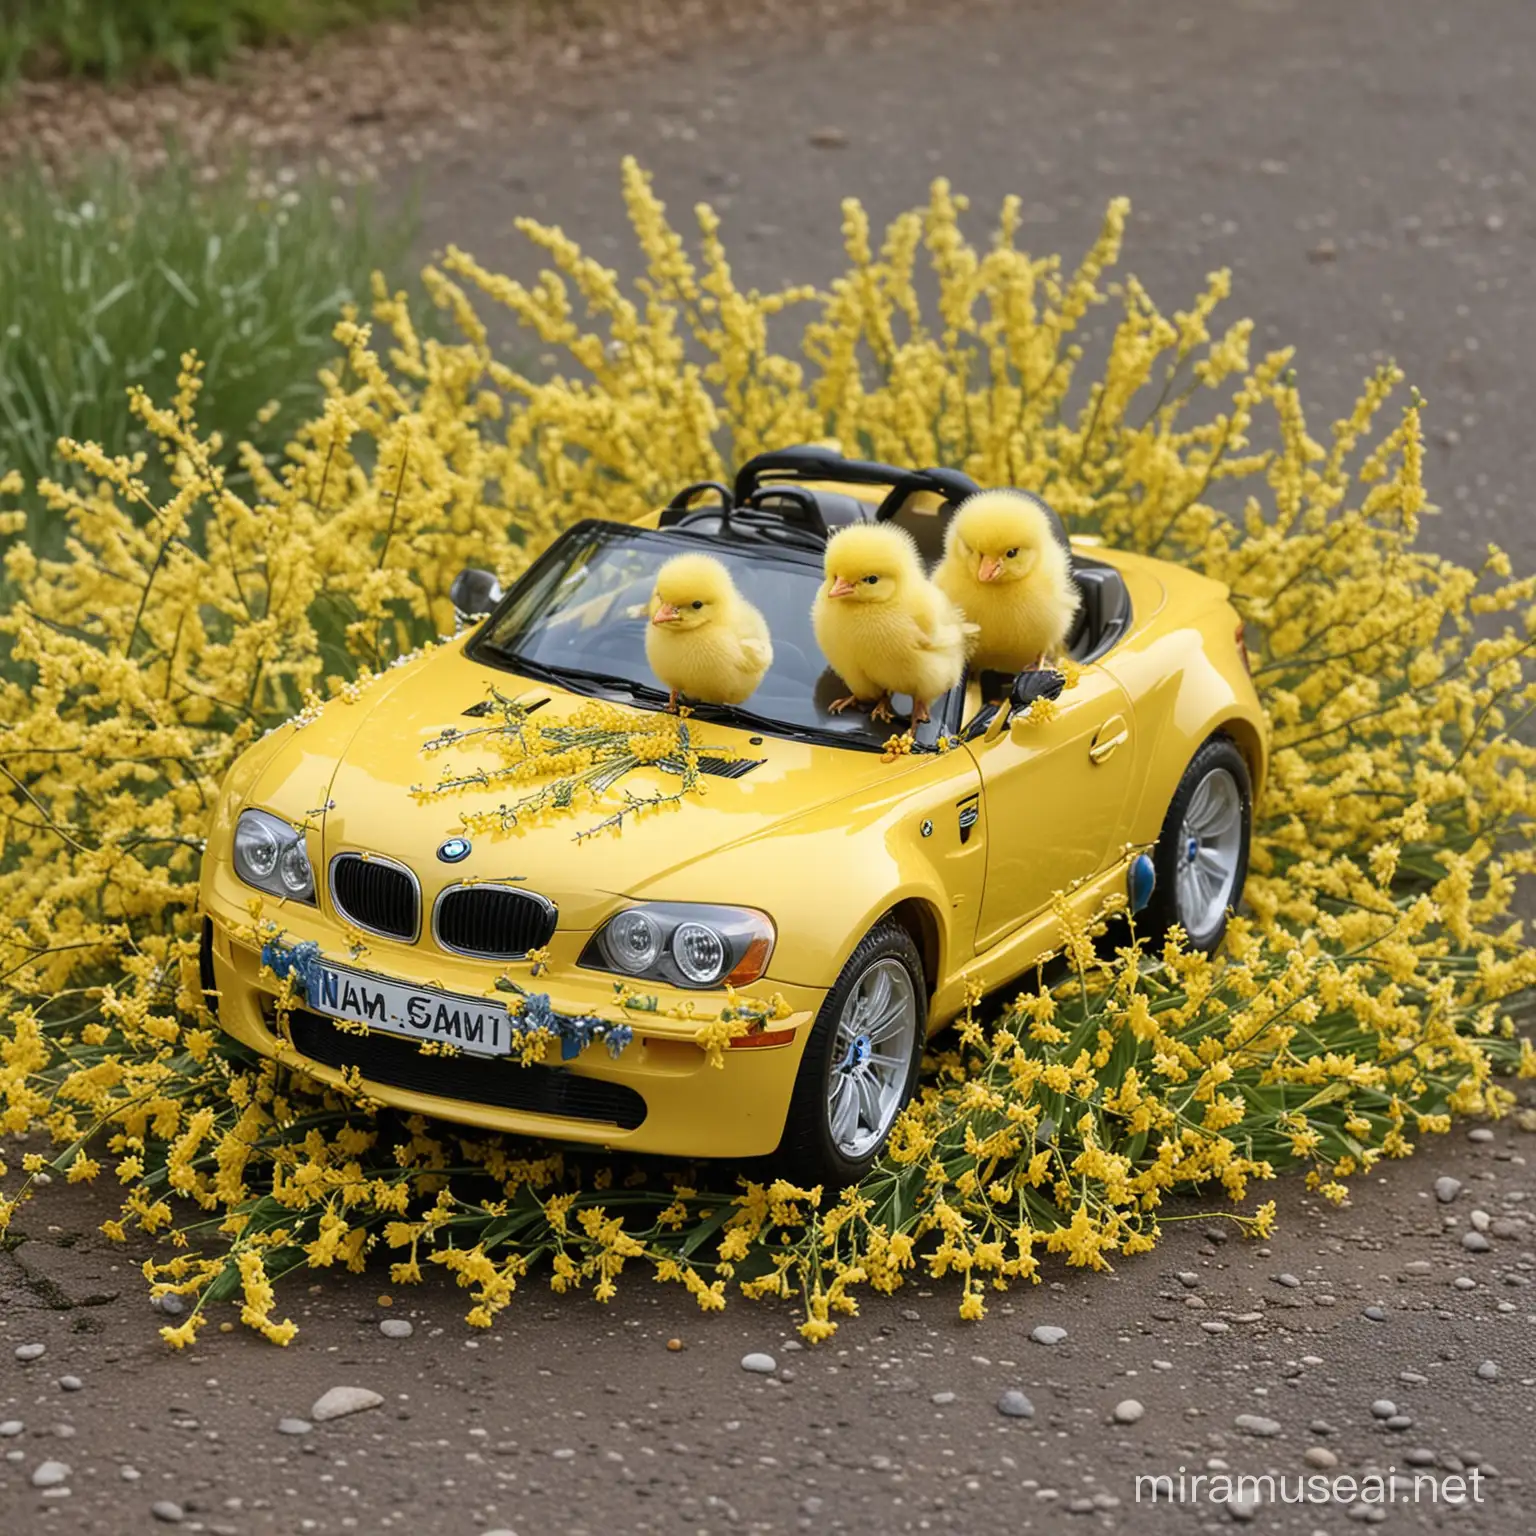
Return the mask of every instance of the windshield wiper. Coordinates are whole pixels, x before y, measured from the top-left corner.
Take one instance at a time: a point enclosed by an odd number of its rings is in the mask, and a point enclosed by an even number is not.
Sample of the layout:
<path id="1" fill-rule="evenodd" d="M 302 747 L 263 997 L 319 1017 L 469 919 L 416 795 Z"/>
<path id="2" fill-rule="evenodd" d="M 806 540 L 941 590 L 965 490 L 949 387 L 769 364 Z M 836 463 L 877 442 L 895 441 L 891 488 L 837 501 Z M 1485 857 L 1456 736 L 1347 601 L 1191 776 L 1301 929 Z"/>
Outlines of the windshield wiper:
<path id="1" fill-rule="evenodd" d="M 537 662 L 500 647 L 484 646 L 477 648 L 477 656 L 556 685 L 572 687 L 579 692 L 589 688 L 622 695 L 639 704 L 665 706 L 669 696 L 665 689 L 638 681 L 589 669 Z M 881 750 L 881 741 L 847 732 L 783 721 L 734 705 L 697 703 L 689 706 L 692 717 L 702 722 L 730 726 L 784 739 L 865 751 Z"/>
<path id="2" fill-rule="evenodd" d="M 502 666 L 557 685 L 582 684 L 622 694 L 635 701 L 666 703 L 668 695 L 665 690 L 623 677 L 583 668 L 551 665 L 539 662 L 499 647 L 487 646 L 480 648 L 478 654 L 494 660 Z"/>

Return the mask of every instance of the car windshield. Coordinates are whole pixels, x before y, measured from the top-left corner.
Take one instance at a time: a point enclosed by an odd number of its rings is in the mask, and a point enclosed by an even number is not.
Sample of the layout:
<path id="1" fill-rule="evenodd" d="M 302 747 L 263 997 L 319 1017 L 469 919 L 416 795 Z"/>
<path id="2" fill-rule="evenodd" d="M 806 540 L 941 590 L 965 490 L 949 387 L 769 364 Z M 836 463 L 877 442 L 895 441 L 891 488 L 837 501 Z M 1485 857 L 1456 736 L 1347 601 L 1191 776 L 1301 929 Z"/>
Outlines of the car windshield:
<path id="1" fill-rule="evenodd" d="M 773 663 L 752 696 L 741 706 L 694 705 L 698 718 L 867 750 L 880 747 L 893 732 L 906 729 L 907 698 L 896 698 L 897 722 L 878 723 L 856 708 L 834 715 L 827 706 L 845 691 L 820 652 L 812 630 L 811 610 L 823 572 L 817 555 L 759 544 L 729 545 L 722 541 L 589 520 L 567 531 L 520 579 L 466 650 L 471 660 L 551 680 L 578 692 L 618 696 L 643 707 L 663 707 L 668 693 L 646 662 L 645 640 L 649 600 L 660 565 L 683 550 L 703 550 L 726 565 L 738 589 L 763 613 L 772 637 Z M 942 723 L 952 729 L 943 700 L 933 708 L 934 719 L 917 732 L 918 745 L 932 745 Z"/>

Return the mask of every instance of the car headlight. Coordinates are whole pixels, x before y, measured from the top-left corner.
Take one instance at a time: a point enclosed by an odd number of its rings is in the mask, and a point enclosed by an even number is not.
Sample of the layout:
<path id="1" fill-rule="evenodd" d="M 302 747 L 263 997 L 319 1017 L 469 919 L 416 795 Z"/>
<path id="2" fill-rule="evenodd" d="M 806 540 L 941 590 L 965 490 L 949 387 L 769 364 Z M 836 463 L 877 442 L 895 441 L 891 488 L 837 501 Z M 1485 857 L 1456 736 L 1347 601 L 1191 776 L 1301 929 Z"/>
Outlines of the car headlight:
<path id="1" fill-rule="evenodd" d="M 246 809 L 238 818 L 233 845 L 233 862 L 236 872 L 246 883 L 271 894 L 312 905 L 315 899 L 315 879 L 308 856 L 303 832 L 282 819 L 263 811 Z"/>
<path id="2" fill-rule="evenodd" d="M 581 955 L 579 966 L 696 988 L 743 985 L 765 974 L 776 934 L 768 916 L 752 909 L 677 903 L 646 903 L 632 906 L 614 915 L 594 934 Z"/>

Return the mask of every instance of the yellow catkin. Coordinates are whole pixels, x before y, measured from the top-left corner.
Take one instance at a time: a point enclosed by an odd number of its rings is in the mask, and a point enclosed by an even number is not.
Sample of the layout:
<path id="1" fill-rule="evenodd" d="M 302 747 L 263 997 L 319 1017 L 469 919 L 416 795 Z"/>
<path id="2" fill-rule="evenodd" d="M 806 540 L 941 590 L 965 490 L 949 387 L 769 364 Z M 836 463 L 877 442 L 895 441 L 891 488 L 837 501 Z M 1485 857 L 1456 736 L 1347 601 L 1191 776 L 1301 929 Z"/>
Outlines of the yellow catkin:
<path id="1" fill-rule="evenodd" d="M 1423 403 L 1383 367 L 1331 433 L 1309 426 L 1289 352 L 1253 357 L 1250 322 L 1215 323 L 1231 281 L 1217 272 L 1186 309 L 1166 317 L 1133 278 L 1112 279 L 1129 211 L 1118 201 L 1078 265 L 1019 249 L 1020 205 L 1006 202 L 991 238 L 973 243 L 965 201 L 945 185 L 879 232 L 855 201 L 842 208 L 847 270 L 826 289 L 742 290 L 707 207 L 694 251 L 632 163 L 623 180 L 645 276 L 629 286 L 556 230 L 521 224 L 547 268 L 528 284 L 489 271 L 456 249 L 424 281 L 446 325 L 420 327 L 405 298 L 376 283 L 371 316 L 342 315 L 324 405 L 278 460 L 239 445 L 240 483 L 196 420 L 200 368 L 189 356 L 172 402 L 130 401 L 163 451 L 164 492 L 110 445 L 61 443 L 59 475 L 37 488 L 69 539 L 61 558 L 13 540 L 5 558 L 16 601 L 0 620 L 10 659 L 0 683 L 0 1135 L 30 1137 L 0 1230 L 45 1170 L 78 1182 L 106 1173 L 122 1193 L 108 1236 L 156 1238 L 150 1282 L 192 1302 L 168 1343 L 192 1344 L 210 1308 L 233 1305 L 247 1325 L 284 1344 L 271 1277 L 293 1267 L 377 1265 L 399 1287 L 438 1263 L 468 1292 L 468 1321 L 487 1327 L 529 1274 L 606 1299 L 632 1269 L 684 1286 L 707 1311 L 731 1295 L 799 1297 L 805 1337 L 823 1340 L 857 1309 L 858 1292 L 951 1275 L 961 1316 L 982 1318 L 988 1291 L 1040 1279 L 1041 1254 L 1096 1271 L 1152 1246 L 1166 1196 L 1190 1191 L 1237 1204 L 1282 1165 L 1300 1162 L 1326 1199 L 1461 1114 L 1500 1114 L 1513 1103 L 1502 1072 L 1536 1076 L 1536 1053 L 1515 1031 L 1536 983 L 1536 957 L 1510 904 L 1535 863 L 1536 753 L 1529 744 L 1536 589 L 1497 548 L 1477 572 L 1421 551 Z M 990 1034 L 968 1017 L 939 1046 L 877 1172 L 853 1192 L 753 1183 L 712 1193 L 628 1168 L 410 1118 L 384 1133 L 362 1099 L 282 1075 L 216 1036 L 199 994 L 195 895 L 201 840 L 223 771 L 263 729 L 359 702 L 391 663 L 451 626 L 451 577 L 466 563 L 515 577 L 558 529 L 583 516 L 628 517 L 766 447 L 826 437 L 865 457 L 961 467 L 982 482 L 1042 488 L 1074 529 L 1191 565 L 1228 585 L 1241 614 L 1275 749 L 1253 844 L 1246 908 L 1218 961 L 1167 947 L 1104 958 L 1101 921 L 1063 923 L 1070 978 L 1050 993 L 1028 979 Z M 454 782 L 452 741 L 418 793 L 451 796 L 467 821 L 613 813 L 591 771 L 682 755 L 678 721 L 591 705 L 583 739 L 508 730 L 495 787 Z M 478 304 L 504 308 L 554 362 L 534 375 L 497 356 Z M 698 1042 L 712 1055 L 781 1009 L 778 1001 L 698 1014 Z M 1085 325 L 1101 320 L 1108 353 L 1093 379 L 1080 377 Z M 1268 1204 L 1229 1214 L 1261 1237 L 1275 1218 Z"/>

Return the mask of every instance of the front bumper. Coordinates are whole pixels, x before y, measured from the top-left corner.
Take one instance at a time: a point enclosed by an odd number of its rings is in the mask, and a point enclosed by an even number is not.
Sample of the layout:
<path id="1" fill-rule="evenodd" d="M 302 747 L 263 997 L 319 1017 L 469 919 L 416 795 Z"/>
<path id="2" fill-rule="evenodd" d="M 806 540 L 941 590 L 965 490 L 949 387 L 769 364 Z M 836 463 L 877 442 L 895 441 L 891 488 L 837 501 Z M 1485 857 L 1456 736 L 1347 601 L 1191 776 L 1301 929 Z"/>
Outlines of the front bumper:
<path id="1" fill-rule="evenodd" d="M 338 927 L 316 908 L 270 902 L 262 917 L 281 923 L 286 944 L 314 940 L 326 958 L 403 982 L 473 997 L 493 996 L 494 979 L 506 969 L 529 991 L 547 991 L 555 1012 L 628 1022 L 635 1037 L 617 1058 L 596 1042 L 567 1063 L 553 1042 L 542 1063 L 525 1067 L 510 1059 L 422 1055 L 414 1042 L 374 1031 L 364 1035 L 336 1030 L 327 1018 L 298 1007 L 279 1022 L 272 979 L 261 980 L 260 952 L 250 938 L 249 891 L 223 869 L 203 889 L 205 963 L 222 1028 L 244 1044 L 329 1086 L 340 1085 L 343 1067 L 356 1065 L 368 1095 L 394 1107 L 496 1131 L 680 1157 L 745 1158 L 770 1154 L 779 1144 L 800 1059 L 825 992 L 764 979 L 743 992 L 762 1001 L 780 993 L 793 1012 L 767 1028 L 790 1037 L 781 1044 L 726 1048 L 723 1067 L 713 1067 L 695 1037 L 702 1021 L 725 1005 L 725 995 L 640 984 L 665 1010 L 690 1003 L 699 1017 L 692 1020 L 617 1008 L 612 975 L 575 968 L 589 933 L 558 931 L 550 945 L 550 969 L 534 980 L 524 965 L 479 961 L 438 950 L 427 941 L 412 945 L 372 939 L 366 956 L 350 956 Z"/>

